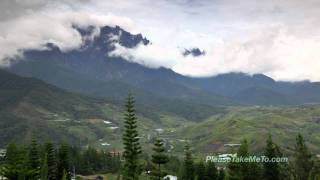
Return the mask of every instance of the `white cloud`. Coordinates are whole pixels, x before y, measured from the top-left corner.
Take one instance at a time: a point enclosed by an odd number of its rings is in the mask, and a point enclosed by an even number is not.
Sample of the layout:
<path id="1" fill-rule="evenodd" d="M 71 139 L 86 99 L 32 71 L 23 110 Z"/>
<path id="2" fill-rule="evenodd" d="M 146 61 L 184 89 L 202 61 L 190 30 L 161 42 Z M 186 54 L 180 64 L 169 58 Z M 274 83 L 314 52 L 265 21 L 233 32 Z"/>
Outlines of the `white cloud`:
<path id="1" fill-rule="evenodd" d="M 0 60 L 0 64 L 9 64 L 8 58 L 19 54 L 21 50 L 31 48 L 42 48 L 46 42 L 55 42 L 64 50 L 75 48 L 81 45 L 81 39 L 78 33 L 70 27 L 74 24 L 85 26 L 91 24 L 99 26 L 107 24 L 112 25 L 119 25 L 127 30 L 135 33 L 140 32 L 154 43 L 149 47 L 140 46 L 135 49 L 127 49 L 117 45 L 117 49 L 110 54 L 124 56 L 126 59 L 155 68 L 162 66 L 170 68 L 179 73 L 192 76 L 207 76 L 234 71 L 240 71 L 248 73 L 263 73 L 279 80 L 298 80 L 307 79 L 320 82 L 320 62 L 319 43 L 320 33 L 319 27 L 320 25 L 320 0 L 271 0 L 267 1 L 247 0 L 240 1 L 234 0 L 225 0 L 221 1 L 211 0 L 196 1 L 190 0 L 160 0 L 156 1 L 144 0 L 127 1 L 123 0 L 88 0 L 2 0 L 0 4 Z M 189 56 L 184 58 L 181 54 L 182 49 L 192 46 L 206 50 L 206 55 L 195 58 Z"/>
<path id="2" fill-rule="evenodd" d="M 295 36 L 289 35 L 285 27 L 279 26 L 268 29 L 263 32 L 250 32 L 251 36 L 245 39 L 241 38 L 235 39 L 216 45 L 212 45 L 212 48 L 206 51 L 206 55 L 197 57 L 188 56 L 186 57 L 182 56 L 181 49 L 165 47 L 154 44 L 147 46 L 141 45 L 134 49 L 128 49 L 119 45 L 110 55 L 117 56 L 121 56 L 126 59 L 153 68 L 164 67 L 173 69 L 176 72 L 185 75 L 196 77 L 211 76 L 223 73 L 234 72 L 243 72 L 251 74 L 260 73 L 266 74 L 278 80 L 287 80 L 291 81 L 304 80 L 308 79 L 317 82 L 320 78 L 319 69 L 320 71 L 320 61 L 317 60 L 320 58 L 320 39 L 308 39 L 302 40 Z"/>
<path id="3" fill-rule="evenodd" d="M 80 27 L 87 27 L 91 25 L 98 27 L 107 25 L 112 26 L 119 25 L 129 31 L 135 31 L 133 22 L 130 18 L 116 16 L 112 14 L 97 14 L 81 11 L 77 11 L 66 9 L 62 10 L 61 8 L 51 9 L 43 8 L 38 10 L 35 12 L 28 11 L 17 17 L 8 19 L 0 22 L 0 65 L 7 66 L 13 61 L 14 57 L 22 55 L 23 50 L 28 49 L 41 49 L 45 48 L 45 44 L 50 42 L 55 44 L 63 51 L 67 51 L 71 49 L 78 48 L 82 43 L 81 37 L 78 31 L 73 28 L 74 24 Z M 42 3 L 39 1 L 35 2 L 33 3 Z"/>

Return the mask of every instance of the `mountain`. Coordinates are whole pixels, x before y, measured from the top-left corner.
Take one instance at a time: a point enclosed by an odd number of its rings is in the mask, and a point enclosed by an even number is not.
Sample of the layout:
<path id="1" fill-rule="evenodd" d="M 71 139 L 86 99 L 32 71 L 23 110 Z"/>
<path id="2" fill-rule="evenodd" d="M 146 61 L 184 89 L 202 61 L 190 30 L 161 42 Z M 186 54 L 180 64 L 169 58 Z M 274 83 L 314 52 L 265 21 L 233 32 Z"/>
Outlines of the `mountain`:
<path id="1" fill-rule="evenodd" d="M 32 134 L 35 134 L 43 140 L 54 139 L 58 141 L 66 140 L 70 141 L 77 140 L 76 136 L 60 127 L 55 127 L 59 122 L 64 123 L 64 122 L 72 124 L 84 119 L 91 118 L 100 119 L 104 117 L 103 113 L 98 109 L 104 102 L 95 99 L 66 92 L 54 86 L 45 83 L 39 80 L 32 78 L 23 78 L 0 69 L 0 125 L 1 123 L 0 147 L 12 141 L 17 142 L 23 142 L 23 141 L 31 138 Z"/>
<path id="2" fill-rule="evenodd" d="M 196 57 L 200 56 L 205 55 L 205 51 L 203 49 L 202 51 L 198 48 L 192 48 L 190 49 L 185 49 L 185 51 L 183 53 L 184 56 L 188 56 L 191 55 L 195 57 Z"/>
<path id="3" fill-rule="evenodd" d="M 137 99 L 137 113 L 139 121 L 139 131 L 141 135 L 141 141 L 146 152 L 150 151 L 152 138 L 158 135 L 157 129 L 161 129 L 165 132 L 160 136 L 165 138 L 168 146 L 172 148 L 173 152 L 182 152 L 185 140 L 191 140 L 196 150 L 200 153 L 228 151 L 223 144 L 230 143 L 239 143 L 243 138 L 247 138 L 252 145 L 254 150 L 261 151 L 264 146 L 264 139 L 269 132 L 273 134 L 276 142 L 290 152 L 294 143 L 294 137 L 300 132 L 308 139 L 309 147 L 316 152 L 320 152 L 318 136 L 320 109 L 319 105 L 288 107 L 218 107 L 158 98 L 154 106 L 142 103 Z M 120 137 L 122 132 L 123 120 L 123 104 L 109 99 L 101 98 L 94 98 L 66 91 L 37 79 L 18 76 L 0 69 L 0 148 L 11 142 L 21 143 L 29 141 L 35 135 L 42 141 L 54 140 L 56 142 L 66 141 L 81 146 L 93 145 L 106 149 L 118 149 L 122 147 Z"/>
<path id="4" fill-rule="evenodd" d="M 123 115 L 123 103 L 125 96 L 123 96 L 121 102 L 112 99 L 100 98 L 94 98 L 66 91 L 37 79 L 22 77 L 0 69 L 0 147 L 2 147 L 10 142 L 25 142 L 35 135 L 43 141 L 51 140 L 72 142 L 73 144 L 82 145 L 94 144 L 99 145 L 105 141 L 112 144 L 112 147 L 117 148 L 121 147 L 121 142 L 118 138 L 121 134 Z M 185 102 L 178 100 L 173 100 L 158 98 L 151 98 L 150 94 L 150 104 L 145 104 L 137 98 L 136 108 L 139 122 L 140 131 L 146 139 L 147 134 L 151 135 L 155 134 L 155 129 L 162 128 L 172 128 L 204 119 L 216 114 L 222 113 L 226 110 L 224 108 Z M 119 86 L 114 89 L 122 88 L 120 84 L 113 84 Z M 149 97 L 149 94 L 143 97 Z"/>
<path id="5" fill-rule="evenodd" d="M 149 68 L 136 63 L 130 62 L 120 57 L 108 56 L 115 48 L 115 44 L 119 44 L 124 47 L 129 48 L 134 48 L 141 44 L 147 46 L 152 43 L 140 34 L 132 34 L 122 29 L 119 26 L 113 27 L 106 26 L 99 29 L 99 34 L 93 35 L 93 27 L 83 29 L 75 27 L 83 37 L 83 44 L 81 48 L 65 52 L 61 51 L 58 47 L 53 44 L 47 44 L 47 50 L 28 50 L 24 52 L 24 59 L 11 66 L 8 70 L 19 75 L 38 78 L 49 83 L 64 89 L 97 97 L 107 97 L 119 100 L 129 92 L 133 93 L 144 103 L 151 105 L 155 105 L 158 99 L 167 99 L 176 102 L 193 103 L 212 106 L 249 105 L 293 105 L 320 102 L 320 83 L 302 82 L 279 82 L 262 74 L 249 75 L 242 73 L 235 73 L 221 74 L 213 77 L 201 78 L 193 78 L 180 75 L 169 69 L 163 68 Z M 202 50 L 196 49 L 190 49 L 187 54 L 192 55 L 194 51 L 197 55 Z"/>
<path id="6" fill-rule="evenodd" d="M 47 50 L 29 50 L 24 53 L 25 59 L 10 67 L 10 71 L 23 76 L 35 77 L 62 88 L 73 91 L 101 97 L 122 97 L 132 91 L 141 100 L 145 99 L 149 101 L 151 97 L 156 97 L 171 99 L 175 99 L 202 104 L 213 105 L 229 105 L 235 103 L 226 97 L 207 92 L 186 83 L 176 83 L 180 81 L 185 81 L 186 77 L 178 74 L 169 69 L 164 68 L 152 69 L 135 63 L 129 62 L 119 57 L 109 57 L 107 52 L 110 52 L 115 48 L 114 43 L 119 43 L 123 46 L 129 48 L 133 48 L 140 44 L 148 45 L 150 42 L 140 35 L 132 35 L 118 27 L 112 28 L 107 26 L 100 28 L 100 36 L 95 36 L 92 41 L 86 41 L 82 48 L 67 52 L 62 52 L 58 47 L 53 44 L 47 44 Z M 115 89 L 118 85 L 120 89 Z"/>

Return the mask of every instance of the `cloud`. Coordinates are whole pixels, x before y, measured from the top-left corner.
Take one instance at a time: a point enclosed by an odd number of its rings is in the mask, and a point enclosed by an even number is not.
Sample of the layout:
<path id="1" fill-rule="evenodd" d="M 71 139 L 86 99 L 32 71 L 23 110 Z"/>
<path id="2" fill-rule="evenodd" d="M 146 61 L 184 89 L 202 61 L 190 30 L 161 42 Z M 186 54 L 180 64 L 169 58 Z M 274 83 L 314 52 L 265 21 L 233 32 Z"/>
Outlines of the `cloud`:
<path id="1" fill-rule="evenodd" d="M 128 49 L 117 44 L 115 50 L 108 55 L 114 56 L 120 56 L 130 61 L 135 62 L 153 68 L 165 67 L 173 70 L 178 73 L 189 76 L 196 77 L 203 77 L 212 76 L 223 73 L 236 72 L 243 72 L 251 74 L 262 73 L 270 76 L 278 80 L 295 81 L 309 79 L 307 80 L 318 81 L 320 78 L 319 69 L 320 71 L 320 61 L 318 61 L 320 54 L 320 39 L 306 39 L 302 40 L 298 37 L 290 35 L 285 27 L 281 26 L 277 26 L 269 29 L 263 32 L 251 32 L 247 39 L 240 38 L 231 40 L 218 45 L 212 45 L 205 55 L 197 57 L 190 56 L 184 57 L 180 48 L 167 48 L 154 44 L 146 46 L 141 45 L 134 49 Z"/>
<path id="2" fill-rule="evenodd" d="M 264 73 L 278 80 L 299 80 L 308 79 L 314 81 L 320 81 L 319 69 L 320 57 L 319 49 L 320 29 L 319 31 L 320 0 L 271 0 L 267 1 L 247 0 L 225 0 L 221 1 L 211 0 L 160 0 L 156 1 L 144 0 L 127 1 L 123 0 L 110 0 L 106 1 L 96 0 L 1 0 L 0 5 L 0 65 L 10 65 L 10 58 L 21 54 L 22 50 L 32 48 L 41 49 L 46 42 L 53 42 L 66 51 L 80 46 L 82 42 L 78 32 L 73 29 L 71 25 L 85 26 L 94 24 L 98 26 L 105 25 L 119 25 L 128 31 L 136 33 L 140 32 L 154 43 L 149 46 L 140 46 L 135 49 L 127 49 L 118 45 L 115 51 L 109 54 L 115 56 L 122 56 L 131 61 L 139 63 L 153 68 L 164 67 L 170 68 L 179 73 L 191 76 L 209 76 L 227 72 L 238 71 L 249 73 Z M 182 56 L 181 51 L 191 47 L 197 47 L 206 51 L 206 55 L 196 58 Z"/>
<path id="3" fill-rule="evenodd" d="M 86 12 L 79 10 L 77 11 L 68 9 L 59 6 L 53 9 L 47 9 L 48 4 L 45 4 L 43 1 L 37 0 L 27 2 L 22 1 L 19 3 L 12 1 L 20 5 L 18 8 L 13 9 L 13 12 L 20 10 L 20 7 L 29 7 L 35 11 L 29 11 L 23 12 L 15 17 L 10 17 L 5 20 L 0 22 L 0 66 L 9 66 L 17 57 L 22 55 L 23 50 L 30 49 L 44 49 L 46 44 L 50 42 L 55 44 L 63 51 L 67 51 L 81 46 L 82 42 L 82 38 L 78 31 L 74 29 L 74 26 L 84 27 L 93 26 L 99 27 L 107 25 L 112 26 L 119 25 L 129 31 L 134 31 L 134 23 L 130 18 L 116 16 L 110 13 L 105 15 Z"/>

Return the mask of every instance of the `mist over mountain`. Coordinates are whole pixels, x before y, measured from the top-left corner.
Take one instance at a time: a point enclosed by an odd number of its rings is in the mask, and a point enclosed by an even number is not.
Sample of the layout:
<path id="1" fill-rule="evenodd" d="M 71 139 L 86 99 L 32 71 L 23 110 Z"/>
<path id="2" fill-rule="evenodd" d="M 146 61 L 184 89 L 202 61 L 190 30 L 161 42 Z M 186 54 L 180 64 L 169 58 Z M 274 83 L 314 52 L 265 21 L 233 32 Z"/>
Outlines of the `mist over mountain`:
<path id="1" fill-rule="evenodd" d="M 320 88 L 319 83 L 301 82 L 280 82 L 276 81 L 271 78 L 261 74 L 250 75 L 243 73 L 235 73 L 221 74 L 213 77 L 199 78 L 186 77 L 166 68 L 151 68 L 132 62 L 126 60 L 121 57 L 110 55 L 119 45 L 123 47 L 133 49 L 139 46 L 147 46 L 152 43 L 140 34 L 134 35 L 122 29 L 118 26 L 114 27 L 105 26 L 99 29 L 91 28 L 83 29 L 75 27 L 83 37 L 83 45 L 79 49 L 63 52 L 54 44 L 47 44 L 47 50 L 29 50 L 24 52 L 24 59 L 9 67 L 10 71 L 23 76 L 34 77 L 38 78 L 62 88 L 95 96 L 110 97 L 118 98 L 130 92 L 134 92 L 142 99 L 146 99 L 147 94 L 152 94 L 152 97 L 157 97 L 187 101 L 210 105 L 230 105 L 243 104 L 266 105 L 284 105 L 293 104 L 316 103 L 320 102 Z M 200 55 L 204 52 L 198 49 L 188 50 L 190 55 Z"/>

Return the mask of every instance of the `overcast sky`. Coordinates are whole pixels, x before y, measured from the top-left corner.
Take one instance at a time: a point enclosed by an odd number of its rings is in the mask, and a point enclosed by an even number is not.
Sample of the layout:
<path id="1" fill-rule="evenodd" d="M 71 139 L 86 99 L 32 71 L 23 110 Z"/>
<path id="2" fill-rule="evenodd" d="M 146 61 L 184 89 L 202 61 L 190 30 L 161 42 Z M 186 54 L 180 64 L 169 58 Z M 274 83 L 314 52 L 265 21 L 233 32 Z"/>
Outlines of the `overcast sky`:
<path id="1" fill-rule="evenodd" d="M 170 68 L 179 73 L 191 76 L 209 76 L 229 72 L 262 73 L 270 76 L 278 80 L 288 80 L 292 81 L 303 80 L 320 81 L 320 0 L 269 0 L 265 1 L 257 0 L 152 0 L 109 0 L 105 1 L 99 0 L 0 0 L 0 65 L 5 66 L 11 65 L 13 57 L 21 55 L 22 50 L 31 48 L 40 49 L 48 42 L 56 43 L 62 50 L 67 51 L 81 46 L 81 38 L 78 32 L 73 29 L 71 25 L 88 26 L 119 25 L 130 32 L 141 33 L 154 43 L 150 46 L 140 46 L 135 49 L 128 49 L 120 46 L 109 55 L 120 56 L 147 66 L 155 68 L 162 66 Z M 199 57 L 182 57 L 181 50 L 192 47 L 198 47 L 206 51 L 206 55 Z"/>

